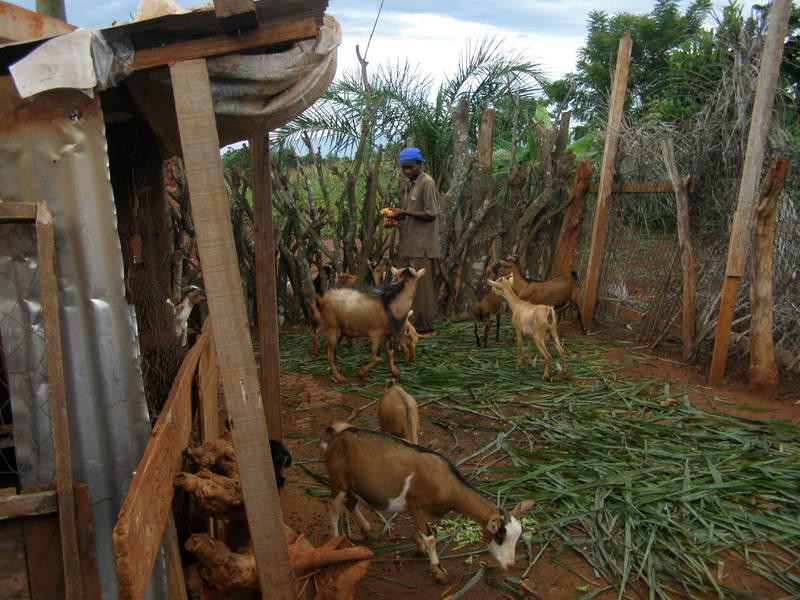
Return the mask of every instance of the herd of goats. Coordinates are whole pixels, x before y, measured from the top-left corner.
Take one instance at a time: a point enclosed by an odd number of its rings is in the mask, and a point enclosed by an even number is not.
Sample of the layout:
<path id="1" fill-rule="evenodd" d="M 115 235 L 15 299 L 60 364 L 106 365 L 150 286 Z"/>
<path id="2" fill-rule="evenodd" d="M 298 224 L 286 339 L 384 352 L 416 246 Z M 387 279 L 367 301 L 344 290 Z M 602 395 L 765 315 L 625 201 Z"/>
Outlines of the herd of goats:
<path id="1" fill-rule="evenodd" d="M 418 408 L 415 399 L 390 378 L 378 405 L 379 430 L 359 428 L 344 422 L 335 422 L 326 430 L 323 445 L 331 490 L 330 516 L 334 535 L 338 535 L 345 506 L 356 518 L 365 534 L 370 532 L 370 523 L 359 510 L 359 500 L 376 510 L 410 513 L 416 527 L 415 540 L 418 552 L 429 557 L 431 570 L 437 582 L 446 584 L 448 576 L 437 555 L 434 536 L 428 527 L 428 521 L 452 510 L 471 518 L 481 527 L 482 541 L 502 568 L 507 569 L 515 563 L 515 546 L 522 533 L 521 514 L 532 506 L 532 501 L 522 501 L 509 511 L 502 509 L 471 486 L 445 456 L 418 444 Z M 417 282 L 426 275 L 426 269 L 391 268 L 389 283 L 373 286 L 334 286 L 308 304 L 315 326 L 312 339 L 314 353 L 320 334 L 326 339 L 326 353 L 332 376 L 341 383 L 346 379 L 334 360 L 340 338 L 370 338 L 372 357 L 357 373 L 362 378 L 380 360 L 379 351 L 384 347 L 392 377 L 399 378 L 393 348 L 398 342 L 408 362 L 414 358 L 417 335 L 409 319 Z M 563 372 L 567 373 L 565 354 L 558 335 L 556 308 L 570 303 L 576 307 L 580 324 L 585 333 L 579 305 L 580 285 L 576 273 L 560 275 L 545 281 L 529 280 L 523 277 L 516 261 L 510 258 L 499 262 L 496 278 L 478 286 L 473 310 L 476 344 L 481 345 L 478 327 L 483 324 L 483 345 L 487 344 L 492 318 L 496 315 L 498 336 L 502 296 L 510 309 L 517 342 L 517 368 L 521 367 L 523 359 L 523 339 L 529 339 L 527 362 L 531 364 L 533 343 L 545 358 L 544 377 L 549 378 L 552 359 L 545 345 L 548 336 L 552 338 L 560 355 Z"/>

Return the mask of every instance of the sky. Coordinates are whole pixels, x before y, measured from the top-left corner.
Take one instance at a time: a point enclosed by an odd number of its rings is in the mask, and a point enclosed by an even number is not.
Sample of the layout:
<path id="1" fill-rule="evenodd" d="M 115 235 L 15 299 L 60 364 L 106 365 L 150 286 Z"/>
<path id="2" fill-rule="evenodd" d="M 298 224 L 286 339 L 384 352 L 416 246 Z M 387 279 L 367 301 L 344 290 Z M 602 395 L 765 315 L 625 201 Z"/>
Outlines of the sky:
<path id="1" fill-rule="evenodd" d="M 342 24 L 342 43 L 338 52 L 339 70 L 355 68 L 358 63 L 355 51 L 357 44 L 371 65 L 408 61 L 412 65 L 439 82 L 457 67 L 460 54 L 466 50 L 469 43 L 478 43 L 488 35 L 503 43 L 503 48 L 520 53 L 528 60 L 539 65 L 547 78 L 557 79 L 574 70 L 578 51 L 585 41 L 588 18 L 590 10 L 602 10 L 611 15 L 621 12 L 643 14 L 652 11 L 654 0 L 447 0 L 436 2 L 417 0 L 385 0 L 375 25 L 382 0 L 329 0 L 327 12 Z M 89 28 L 106 27 L 115 22 L 131 20 L 136 13 L 140 0 L 66 0 L 67 21 L 74 25 Z M 18 4 L 33 11 L 36 0 L 16 0 Z M 719 12 L 728 0 L 713 0 L 714 8 Z M 174 0 L 186 9 L 197 5 L 186 0 Z M 689 0 L 680 0 L 679 5 L 683 13 L 690 4 Z M 374 36 L 367 46 L 374 25 Z"/>

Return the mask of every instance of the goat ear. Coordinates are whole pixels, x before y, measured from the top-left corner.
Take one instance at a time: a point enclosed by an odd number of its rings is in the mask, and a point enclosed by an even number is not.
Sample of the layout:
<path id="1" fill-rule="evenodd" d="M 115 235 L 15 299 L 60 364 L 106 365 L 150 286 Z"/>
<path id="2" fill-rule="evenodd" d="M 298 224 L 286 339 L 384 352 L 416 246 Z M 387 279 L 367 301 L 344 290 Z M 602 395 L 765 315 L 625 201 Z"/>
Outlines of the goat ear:
<path id="1" fill-rule="evenodd" d="M 422 268 L 417 271 L 416 272 L 416 277 L 419 278 L 420 278 L 426 273 L 426 269 L 424 268 Z"/>
<path id="2" fill-rule="evenodd" d="M 399 271 L 400 270 L 393 266 L 391 268 L 391 272 L 392 276 L 395 276 Z"/>
<path id="3" fill-rule="evenodd" d="M 522 513 L 526 512 L 533 506 L 534 502 L 533 500 L 526 500 L 518 503 L 510 512 L 511 515 L 518 519 L 521 517 Z"/>

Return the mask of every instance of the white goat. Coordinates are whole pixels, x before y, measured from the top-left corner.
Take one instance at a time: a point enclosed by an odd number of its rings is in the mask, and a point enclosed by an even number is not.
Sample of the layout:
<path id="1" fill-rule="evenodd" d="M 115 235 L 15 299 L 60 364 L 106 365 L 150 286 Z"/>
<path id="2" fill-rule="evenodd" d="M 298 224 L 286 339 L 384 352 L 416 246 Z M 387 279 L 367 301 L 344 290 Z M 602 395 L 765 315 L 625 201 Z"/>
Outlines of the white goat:
<path id="1" fill-rule="evenodd" d="M 513 289 L 514 281 L 514 276 L 506 276 L 494 281 L 488 280 L 489 284 L 501 293 L 506 300 L 512 312 L 512 321 L 515 331 L 517 343 L 517 368 L 521 368 L 523 357 L 523 336 L 528 338 L 528 352 L 527 365 L 532 364 L 533 344 L 537 346 L 544 359 L 545 363 L 543 378 L 549 379 L 552 357 L 546 346 L 547 335 L 551 336 L 559 353 L 564 374 L 567 374 L 567 365 L 565 357 L 565 352 L 559 338 L 557 327 L 557 317 L 554 307 L 548 305 L 534 304 L 520 299 Z"/>
<path id="2" fill-rule="evenodd" d="M 418 444 L 419 417 L 417 401 L 400 386 L 396 384 L 394 379 L 389 378 L 386 382 L 384 394 L 378 403 L 378 416 L 379 426 L 382 431 L 405 439 L 414 444 Z"/>
<path id="3" fill-rule="evenodd" d="M 323 446 L 330 479 L 332 504 L 330 514 L 334 535 L 339 535 L 339 524 L 344 507 L 355 514 L 366 534 L 372 528 L 358 508 L 359 499 L 377 510 L 396 512 L 409 512 L 417 528 L 415 536 L 418 551 L 428 553 L 432 574 L 439 583 L 448 583 L 447 572 L 440 564 L 435 545 L 435 536 L 430 533 L 428 522 L 433 516 L 440 517 L 453 510 L 473 519 L 483 530 L 483 541 L 502 568 L 507 569 L 515 563 L 515 546 L 522 532 L 521 514 L 533 505 L 532 501 L 521 502 L 511 511 L 503 511 L 468 484 L 451 462 L 438 453 L 382 432 L 356 428 L 340 421 L 327 429 Z"/>

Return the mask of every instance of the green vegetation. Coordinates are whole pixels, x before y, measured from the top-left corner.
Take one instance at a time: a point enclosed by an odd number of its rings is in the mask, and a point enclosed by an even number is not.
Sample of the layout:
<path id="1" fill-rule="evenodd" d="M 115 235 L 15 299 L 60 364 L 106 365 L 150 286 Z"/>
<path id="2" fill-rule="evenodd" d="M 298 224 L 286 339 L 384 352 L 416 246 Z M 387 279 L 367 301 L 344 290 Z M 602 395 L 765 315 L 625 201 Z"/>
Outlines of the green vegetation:
<path id="1" fill-rule="evenodd" d="M 797 565 L 800 560 L 800 507 L 796 499 L 800 483 L 800 428 L 784 422 L 733 417 L 695 407 L 684 390 L 662 381 L 627 381 L 619 376 L 621 364 L 603 359 L 601 347 L 581 339 L 566 338 L 571 379 L 541 380 L 541 362 L 518 371 L 514 368 L 508 324 L 502 330 L 503 345 L 478 349 L 472 344 L 472 323 L 462 322 L 439 327 L 439 336 L 421 341 L 418 361 L 411 366 L 401 364 L 402 384 L 419 402 L 424 429 L 443 428 L 456 442 L 468 434 L 478 449 L 467 456 L 450 456 L 473 485 L 508 507 L 523 499 L 534 499 L 532 530 L 523 540 L 530 570 L 546 548 L 558 553 L 567 548 L 577 551 L 598 574 L 624 597 L 671 598 L 680 592 L 690 599 L 709 592 L 723 597 L 747 597 L 734 575 L 741 570 L 757 573 L 791 595 L 800 593 Z M 368 354 L 358 342 L 350 351 L 340 349 L 339 360 L 352 382 L 336 389 L 364 395 L 365 405 L 352 407 L 351 421 L 374 428 L 372 403 L 380 395 L 386 367 L 380 363 L 362 383 L 352 376 Z M 281 336 L 281 371 L 326 375 L 327 367 L 324 357 L 310 357 L 308 334 Z M 481 553 L 460 547 L 475 542 L 476 533 L 463 518 L 443 521 L 438 530 L 444 559 Z M 509 576 L 502 581 L 514 594 L 524 597 L 521 581 Z M 589 578 L 584 593 L 606 589 L 599 579 Z M 431 408 L 449 415 L 445 420 L 432 415 Z M 413 551 L 411 543 L 395 551 Z"/>

